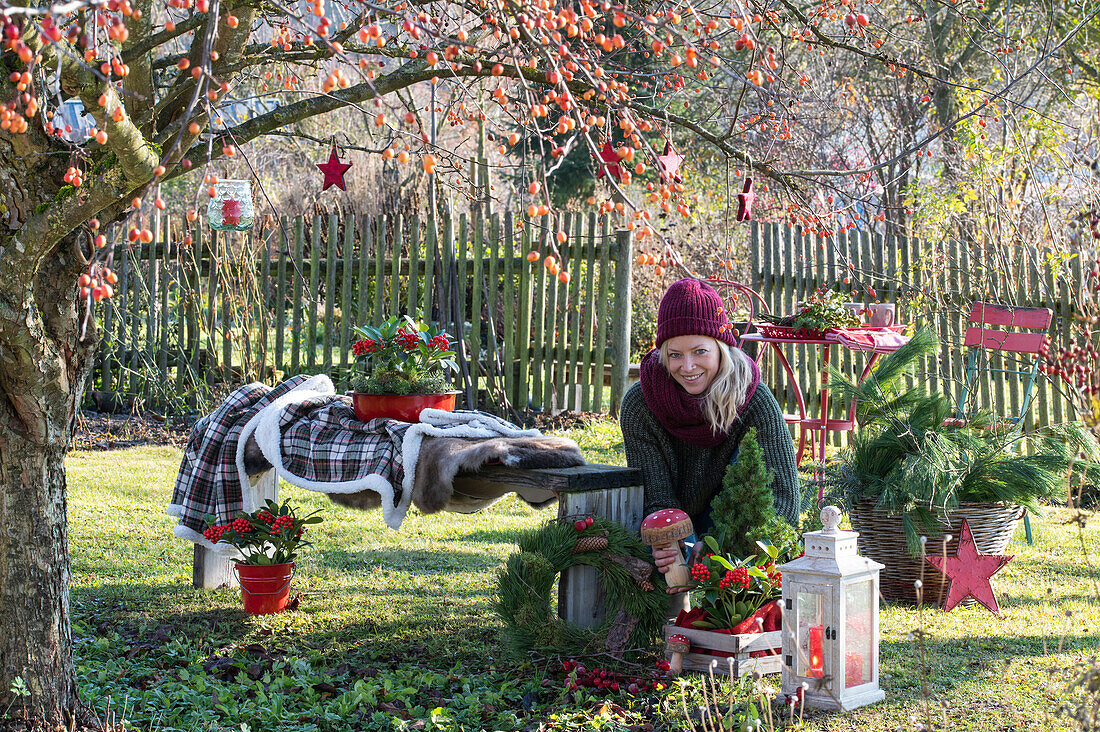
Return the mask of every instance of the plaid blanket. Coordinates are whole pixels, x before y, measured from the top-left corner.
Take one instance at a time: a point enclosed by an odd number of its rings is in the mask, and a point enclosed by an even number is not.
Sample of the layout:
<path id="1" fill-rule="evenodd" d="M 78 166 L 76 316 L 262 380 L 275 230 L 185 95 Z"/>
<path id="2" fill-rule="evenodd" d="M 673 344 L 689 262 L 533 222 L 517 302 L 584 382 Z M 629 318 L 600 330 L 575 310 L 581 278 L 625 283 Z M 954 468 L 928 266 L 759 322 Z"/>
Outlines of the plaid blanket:
<path id="1" fill-rule="evenodd" d="M 360 490 L 371 485 L 388 489 L 392 505 L 400 501 L 403 476 L 401 445 L 403 435 L 411 424 L 378 418 L 365 424 L 356 417 L 348 399 L 336 394 L 328 377 L 299 375 L 272 388 L 256 382 L 236 389 L 215 411 L 196 422 L 185 449 L 168 513 L 179 518 L 176 535 L 207 545 L 201 535 L 207 524 L 204 516 L 213 515 L 218 523 L 224 523 L 241 511 L 256 510 L 261 500 L 243 470 L 243 442 L 260 426 L 262 414 L 268 416 L 281 434 L 280 462 L 276 466 L 284 475 L 300 476 L 306 487 L 327 485 L 329 490 Z"/>
<path id="2" fill-rule="evenodd" d="M 261 506 L 263 495 L 274 496 L 279 478 L 299 487 L 326 493 L 352 493 L 370 489 L 381 495 L 383 518 L 391 528 L 398 529 L 410 504 L 415 467 L 424 436 L 479 438 L 540 436 L 538 430 L 525 430 L 492 415 L 476 412 L 425 410 L 417 425 L 383 418 L 362 422 L 355 415 L 348 398 L 336 394 L 328 376 L 295 376 L 274 387 L 254 383 L 235 390 L 214 412 L 197 421 L 187 443 L 168 513 L 180 519 L 173 533 L 209 548 L 214 548 L 202 535 L 208 514 L 221 524 L 241 511 L 252 512 Z M 256 482 L 251 482 L 244 468 L 244 444 L 252 436 L 272 468 Z"/>

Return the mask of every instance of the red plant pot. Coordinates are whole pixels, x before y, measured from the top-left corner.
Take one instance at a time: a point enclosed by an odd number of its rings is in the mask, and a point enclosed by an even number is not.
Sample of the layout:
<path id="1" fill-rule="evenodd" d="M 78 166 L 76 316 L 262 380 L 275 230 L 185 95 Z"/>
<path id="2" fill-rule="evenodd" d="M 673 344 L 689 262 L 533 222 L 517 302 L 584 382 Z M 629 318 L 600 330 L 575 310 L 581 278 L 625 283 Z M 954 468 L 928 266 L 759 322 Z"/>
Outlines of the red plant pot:
<path id="1" fill-rule="evenodd" d="M 353 407 L 358 418 L 365 421 L 376 418 L 385 418 L 415 423 L 419 421 L 420 413 L 426 408 L 454 411 L 457 391 L 440 394 L 410 394 L 406 395 L 351 393 Z"/>
<path id="2" fill-rule="evenodd" d="M 287 606 L 291 581 L 294 573 L 295 563 L 287 563 L 267 565 L 251 565 L 240 563 L 235 565 L 239 579 L 244 610 L 250 615 L 258 615 L 282 612 Z"/>

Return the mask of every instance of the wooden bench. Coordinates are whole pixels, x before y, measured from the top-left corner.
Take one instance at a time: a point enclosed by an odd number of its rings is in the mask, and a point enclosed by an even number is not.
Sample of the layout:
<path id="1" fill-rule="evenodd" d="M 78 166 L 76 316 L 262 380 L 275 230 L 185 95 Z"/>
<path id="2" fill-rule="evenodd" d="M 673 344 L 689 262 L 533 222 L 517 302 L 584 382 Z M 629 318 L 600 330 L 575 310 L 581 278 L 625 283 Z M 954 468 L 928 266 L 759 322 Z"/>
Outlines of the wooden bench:
<path id="1" fill-rule="evenodd" d="M 475 473 L 459 474 L 454 481 L 455 492 L 476 492 L 487 487 L 498 489 L 510 486 L 517 488 L 527 486 L 551 490 L 558 496 L 558 517 L 594 515 L 616 521 L 636 532 L 642 520 L 643 494 L 641 470 L 609 465 L 589 464 L 581 467 L 557 469 L 518 469 L 491 465 Z M 593 568 L 586 566 L 576 566 L 561 574 L 558 595 L 558 613 L 563 618 L 584 627 L 590 627 L 603 621 L 603 589 Z M 208 589 L 237 585 L 231 562 L 198 545 L 194 547 L 193 579 L 194 587 Z"/>

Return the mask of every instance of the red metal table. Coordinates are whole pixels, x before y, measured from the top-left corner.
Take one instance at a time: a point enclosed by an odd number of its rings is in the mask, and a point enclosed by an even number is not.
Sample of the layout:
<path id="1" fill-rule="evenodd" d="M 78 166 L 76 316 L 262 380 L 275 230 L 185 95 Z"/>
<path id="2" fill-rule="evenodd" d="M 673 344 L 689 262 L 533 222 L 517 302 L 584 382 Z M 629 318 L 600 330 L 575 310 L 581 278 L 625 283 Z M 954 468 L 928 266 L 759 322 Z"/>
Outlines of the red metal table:
<path id="1" fill-rule="evenodd" d="M 853 351 L 871 354 L 859 377 L 860 382 L 867 376 L 880 355 L 894 351 L 897 347 L 881 347 L 875 351 L 867 351 L 847 346 L 834 337 L 827 336 L 823 338 L 767 337 L 759 333 L 751 333 L 743 336 L 743 340 L 769 344 L 779 360 L 795 393 L 799 415 L 785 415 L 786 423 L 799 425 L 799 443 L 796 459 L 801 464 L 808 442 L 810 459 L 824 459 L 826 439 L 829 432 L 841 431 L 848 432 L 855 428 L 855 403 L 849 404 L 847 418 L 829 418 L 829 399 L 828 368 L 830 361 L 832 346 L 841 346 Z M 810 418 L 807 411 L 806 394 L 784 352 L 783 344 L 819 346 L 821 354 L 820 401 L 820 418 Z"/>

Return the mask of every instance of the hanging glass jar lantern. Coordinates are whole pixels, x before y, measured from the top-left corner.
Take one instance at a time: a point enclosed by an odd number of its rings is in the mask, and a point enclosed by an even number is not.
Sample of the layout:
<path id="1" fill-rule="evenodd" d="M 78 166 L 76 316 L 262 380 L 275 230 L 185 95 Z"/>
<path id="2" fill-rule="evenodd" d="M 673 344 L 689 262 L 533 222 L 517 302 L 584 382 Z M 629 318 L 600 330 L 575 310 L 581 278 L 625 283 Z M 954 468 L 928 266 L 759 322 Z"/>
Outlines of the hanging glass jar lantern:
<path id="1" fill-rule="evenodd" d="M 803 704 L 824 709 L 846 711 L 883 700 L 885 694 L 879 687 L 879 632 L 878 617 L 879 573 L 884 565 L 858 555 L 856 543 L 858 532 L 838 530 L 841 510 L 828 505 L 820 511 L 824 529 L 803 534 L 805 555 L 779 567 L 783 577 L 783 650 L 782 691 L 789 697 L 796 697 L 802 688 Z"/>
<path id="2" fill-rule="evenodd" d="M 230 230 L 243 231 L 251 229 L 255 219 L 250 180 L 231 180 L 220 180 L 214 184 L 215 195 L 210 201 L 207 212 L 209 224 L 212 229 L 222 231 Z"/>

